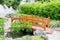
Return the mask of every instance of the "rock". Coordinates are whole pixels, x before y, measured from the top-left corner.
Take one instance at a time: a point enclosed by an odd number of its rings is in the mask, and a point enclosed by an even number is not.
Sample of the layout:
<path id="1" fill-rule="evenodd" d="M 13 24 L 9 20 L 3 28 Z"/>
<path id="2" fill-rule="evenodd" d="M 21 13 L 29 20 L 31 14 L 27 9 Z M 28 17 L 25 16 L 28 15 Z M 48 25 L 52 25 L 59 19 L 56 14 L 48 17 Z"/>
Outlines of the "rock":
<path id="1" fill-rule="evenodd" d="M 14 40 L 21 40 L 21 38 L 17 38 Z"/>
<path id="2" fill-rule="evenodd" d="M 36 35 L 40 35 L 44 37 L 44 40 L 48 40 L 48 36 L 46 36 L 46 32 L 45 34 L 44 30 L 40 29 L 37 29 L 36 32 L 35 30 L 33 34 Z"/>
<path id="3" fill-rule="evenodd" d="M 45 35 L 47 34 L 43 31 L 45 30 L 43 30 L 39 28 L 40 29 L 38 29 L 32 33 L 35 35 Z"/>
<path id="4" fill-rule="evenodd" d="M 22 37 L 29 38 L 33 38 L 33 36 L 27 35 Z"/>
<path id="5" fill-rule="evenodd" d="M 56 31 L 60 31 L 60 27 L 55 29 Z"/>
<path id="6" fill-rule="evenodd" d="M 46 31 L 44 31 L 48 34 L 52 34 L 54 31 L 54 29 L 50 28 L 46 28 Z"/>
<path id="7" fill-rule="evenodd" d="M 44 40 L 48 40 L 48 36 L 43 36 Z"/>
<path id="8" fill-rule="evenodd" d="M 14 40 L 12 38 L 8 38 L 5 40 Z"/>

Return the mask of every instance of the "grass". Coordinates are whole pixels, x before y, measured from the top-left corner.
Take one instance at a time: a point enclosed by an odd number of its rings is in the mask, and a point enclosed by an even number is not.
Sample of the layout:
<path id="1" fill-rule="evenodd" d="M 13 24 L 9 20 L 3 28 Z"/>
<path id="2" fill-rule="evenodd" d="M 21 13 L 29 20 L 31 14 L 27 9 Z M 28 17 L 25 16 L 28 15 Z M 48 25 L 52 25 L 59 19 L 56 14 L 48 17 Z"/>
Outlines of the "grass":
<path id="1" fill-rule="evenodd" d="M 27 37 L 28 38 L 24 37 L 21 39 L 23 40 L 43 40 L 45 39 L 41 36 L 36 36 L 31 38 Z"/>

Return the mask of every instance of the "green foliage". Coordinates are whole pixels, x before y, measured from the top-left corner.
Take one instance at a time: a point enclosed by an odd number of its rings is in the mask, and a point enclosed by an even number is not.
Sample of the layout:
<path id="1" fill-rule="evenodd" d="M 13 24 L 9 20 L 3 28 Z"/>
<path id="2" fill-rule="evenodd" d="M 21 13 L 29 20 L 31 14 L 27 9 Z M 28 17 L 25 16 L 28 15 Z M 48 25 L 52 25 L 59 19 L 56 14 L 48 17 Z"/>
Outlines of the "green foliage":
<path id="1" fill-rule="evenodd" d="M 39 0 L 37 1 L 45 2 L 56 1 L 60 1 L 60 0 Z"/>
<path id="2" fill-rule="evenodd" d="M 51 20 L 50 25 L 50 27 L 55 27 L 53 28 L 60 27 L 60 21 L 58 20 Z"/>
<path id="3" fill-rule="evenodd" d="M 52 0 L 38 0 L 38 1 L 43 3 L 44 2 L 50 2 Z"/>
<path id="4" fill-rule="evenodd" d="M 23 37 L 22 40 L 43 40 L 45 39 L 41 36 L 36 36 L 31 38 L 26 37 L 28 38 Z"/>
<path id="5" fill-rule="evenodd" d="M 60 20 L 60 1 L 58 2 L 59 1 L 56 2 L 52 1 L 48 3 L 46 3 L 46 2 L 42 4 L 43 3 L 37 3 L 33 4 L 35 3 L 31 4 L 27 4 L 21 5 L 19 7 L 19 13 L 29 14 L 33 14 L 38 16 L 47 17 L 49 16 L 51 19 L 56 19 Z"/>
<path id="6" fill-rule="evenodd" d="M 0 0 L 0 4 L 3 4 L 3 0 Z"/>
<path id="7" fill-rule="evenodd" d="M 6 4 L 9 8 L 11 5 L 14 9 L 18 8 L 19 4 L 20 4 L 20 0 L 0 0 L 0 4 Z"/>
<path id="8" fill-rule="evenodd" d="M 0 40 L 5 40 L 5 36 L 4 35 L 0 35 Z"/>
<path id="9" fill-rule="evenodd" d="M 32 27 L 30 23 L 28 22 L 23 22 L 19 21 L 21 22 L 16 21 L 12 23 L 12 35 L 16 36 L 14 37 L 19 37 L 27 34 L 31 34 L 29 33 L 32 32 Z M 26 32 L 24 31 L 26 28 Z"/>
<path id="10" fill-rule="evenodd" d="M 18 8 L 19 4 L 20 4 L 20 0 L 1 0 L 2 4 L 6 4 L 9 8 L 11 5 L 14 9 Z"/>
<path id="11" fill-rule="evenodd" d="M 0 34 L 4 34 L 4 26 L 3 28 L 4 24 L 4 18 L 0 18 Z"/>

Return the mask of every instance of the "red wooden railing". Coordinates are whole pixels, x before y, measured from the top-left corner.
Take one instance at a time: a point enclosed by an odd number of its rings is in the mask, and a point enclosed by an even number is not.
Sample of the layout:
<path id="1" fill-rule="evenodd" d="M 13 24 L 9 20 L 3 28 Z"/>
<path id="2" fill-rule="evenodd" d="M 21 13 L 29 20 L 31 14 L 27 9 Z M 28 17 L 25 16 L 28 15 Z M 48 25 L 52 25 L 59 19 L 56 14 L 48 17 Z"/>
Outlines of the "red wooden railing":
<path id="1" fill-rule="evenodd" d="M 50 27 L 50 17 L 41 19 L 37 19 L 37 17 L 32 15 L 33 16 L 28 16 L 20 17 L 20 16 L 17 18 L 11 17 L 11 22 L 15 21 L 13 20 L 17 20 L 22 21 L 20 20 L 25 21 L 27 22 L 28 21 L 32 22 L 32 26 L 37 26 L 42 27 L 46 32 L 46 26 Z M 33 22 L 35 22 L 45 24 L 42 26 L 37 25 L 39 24 L 33 24 Z"/>

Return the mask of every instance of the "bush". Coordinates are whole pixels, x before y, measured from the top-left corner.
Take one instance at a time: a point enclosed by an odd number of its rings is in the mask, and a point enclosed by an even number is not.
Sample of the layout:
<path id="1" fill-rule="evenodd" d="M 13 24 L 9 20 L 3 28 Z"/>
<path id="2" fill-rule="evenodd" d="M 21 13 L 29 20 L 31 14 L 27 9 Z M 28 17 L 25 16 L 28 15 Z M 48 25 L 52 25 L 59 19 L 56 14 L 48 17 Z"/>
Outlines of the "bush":
<path id="1" fill-rule="evenodd" d="M 50 28 L 51 27 L 55 28 L 60 27 L 60 21 L 58 20 L 51 20 L 50 24 Z"/>
<path id="2" fill-rule="evenodd" d="M 20 3 L 20 0 L 1 0 L 0 4 L 1 3 L 2 4 L 6 4 L 9 8 L 11 6 L 15 9 L 17 9 Z"/>
<path id="3" fill-rule="evenodd" d="M 0 18 L 0 34 L 4 34 L 4 26 L 3 28 L 4 24 L 4 18 Z"/>
<path id="4" fill-rule="evenodd" d="M 31 34 L 32 30 L 32 27 L 29 22 L 22 22 L 14 21 L 16 22 L 12 23 L 12 37 L 19 37 L 24 35 L 28 35 Z"/>
<path id="5" fill-rule="evenodd" d="M 20 5 L 19 8 L 19 13 L 30 14 L 32 14 L 44 17 L 48 17 L 48 15 L 51 19 L 55 19 L 60 20 L 60 0 L 59 2 L 57 1 L 58 2 L 50 1 L 52 2 L 45 3 L 41 4 L 43 3 L 38 3 L 28 4 Z"/>

